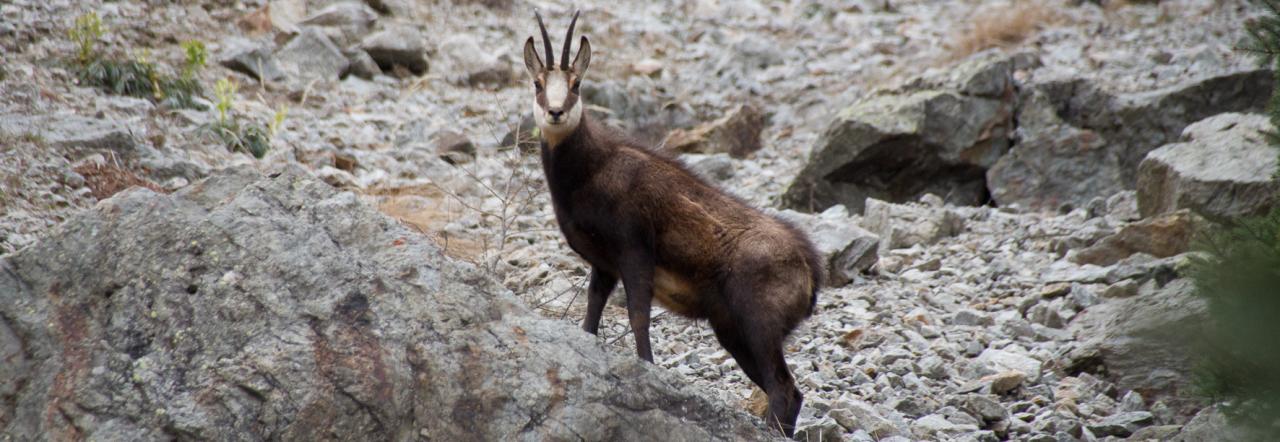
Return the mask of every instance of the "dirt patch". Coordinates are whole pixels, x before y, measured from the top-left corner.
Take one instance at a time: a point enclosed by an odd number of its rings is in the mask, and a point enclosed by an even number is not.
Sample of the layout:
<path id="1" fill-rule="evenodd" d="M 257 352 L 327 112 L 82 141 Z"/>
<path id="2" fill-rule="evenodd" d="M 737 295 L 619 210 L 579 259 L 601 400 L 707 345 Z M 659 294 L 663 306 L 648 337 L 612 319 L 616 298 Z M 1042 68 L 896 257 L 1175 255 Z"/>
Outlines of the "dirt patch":
<path id="1" fill-rule="evenodd" d="M 473 238 L 451 235 L 444 229 L 448 223 L 459 218 L 462 214 L 462 209 L 455 204 L 451 205 L 446 195 L 437 188 L 430 186 L 371 189 L 366 194 L 378 197 L 377 207 L 379 211 L 426 235 L 442 248 L 447 256 L 476 263 L 485 250 L 484 242 Z"/>
<path id="2" fill-rule="evenodd" d="M 167 193 L 169 192 L 158 185 L 114 164 L 101 164 L 91 163 L 75 167 L 74 171 L 85 179 L 85 184 L 91 191 L 91 195 L 98 200 L 103 200 L 131 187 L 138 186 L 147 188 L 159 193 Z"/>

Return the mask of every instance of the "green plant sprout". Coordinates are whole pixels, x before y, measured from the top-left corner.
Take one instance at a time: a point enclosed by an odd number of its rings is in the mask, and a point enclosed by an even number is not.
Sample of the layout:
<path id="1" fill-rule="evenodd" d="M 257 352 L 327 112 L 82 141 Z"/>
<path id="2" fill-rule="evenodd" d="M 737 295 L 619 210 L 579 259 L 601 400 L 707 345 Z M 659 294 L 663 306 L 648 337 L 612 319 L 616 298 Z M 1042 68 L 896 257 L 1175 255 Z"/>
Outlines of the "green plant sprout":
<path id="1" fill-rule="evenodd" d="M 217 81 L 215 85 L 215 95 L 217 99 L 215 106 L 219 114 L 218 124 L 225 127 L 228 123 L 228 114 L 234 102 L 234 97 L 238 90 L 238 85 L 233 81 L 224 78 Z"/>
<path id="2" fill-rule="evenodd" d="M 97 43 L 103 36 L 105 32 L 101 20 L 96 13 L 91 11 L 76 18 L 73 26 L 68 31 L 68 36 L 77 46 L 77 61 L 81 66 L 86 66 L 98 59 L 96 48 Z"/>
<path id="3" fill-rule="evenodd" d="M 272 139 L 278 134 L 281 127 L 288 114 L 289 108 L 287 105 L 282 104 L 277 107 L 276 113 L 275 111 L 272 121 L 268 127 L 268 134 Z"/>
<path id="4" fill-rule="evenodd" d="M 181 43 L 186 57 L 182 72 L 182 78 L 185 80 L 191 80 L 199 70 L 206 66 L 208 54 L 205 46 L 200 40 L 189 40 Z"/>

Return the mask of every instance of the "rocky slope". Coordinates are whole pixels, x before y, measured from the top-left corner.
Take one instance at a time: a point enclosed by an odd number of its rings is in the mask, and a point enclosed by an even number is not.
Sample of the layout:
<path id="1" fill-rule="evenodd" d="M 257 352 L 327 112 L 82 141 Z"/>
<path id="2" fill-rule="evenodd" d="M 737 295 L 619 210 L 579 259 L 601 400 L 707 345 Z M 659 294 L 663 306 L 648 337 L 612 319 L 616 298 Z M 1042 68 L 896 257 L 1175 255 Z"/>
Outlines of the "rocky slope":
<path id="1" fill-rule="evenodd" d="M 142 188 L 121 193 L 59 226 L 49 239 L 0 260 L 0 352 L 6 362 L 0 370 L 5 401 L 0 418 L 6 437 L 21 440 L 321 439 L 368 440 L 647 440 L 641 428 L 662 428 L 669 440 L 765 440 L 763 428 L 743 413 L 733 413 L 697 395 L 672 374 L 632 358 L 610 353 L 568 324 L 539 317 L 473 266 L 447 259 L 433 243 L 363 203 L 352 193 L 339 191 L 296 167 L 262 176 L 249 170 L 221 174 L 166 196 Z"/>
<path id="2" fill-rule="evenodd" d="M 1184 276 L 1185 234 L 1208 220 L 1255 212 L 1275 203 L 1274 157 L 1257 135 L 1271 74 L 1232 50 L 1254 8 L 1243 0 L 1135 2 L 801 1 L 584 3 L 580 31 L 591 36 L 596 53 L 583 94 L 595 115 L 683 152 L 684 162 L 752 203 L 775 210 L 815 235 L 838 285 L 822 292 L 817 314 L 794 334 L 789 359 L 807 397 L 801 439 L 1082 440 L 1111 437 L 1200 440 L 1222 417 L 1187 395 L 1187 357 L 1173 344 L 1193 336 L 1199 308 Z M 543 315 L 573 323 L 581 317 L 586 272 L 556 232 L 535 156 L 520 147 L 529 134 L 519 43 L 536 29 L 529 11 L 538 6 L 553 24 L 563 22 L 572 6 L 561 2 L 251 0 L 192 4 L 15 0 L 0 7 L 0 43 L 6 54 L 0 77 L 0 252 L 17 261 L 68 240 L 67 218 L 81 225 L 106 208 L 145 206 L 141 191 L 106 199 L 129 185 L 182 194 L 172 198 L 146 193 L 148 201 L 185 201 L 223 170 L 276 170 L 300 166 L 343 193 L 299 198 L 299 207 L 347 197 L 376 208 L 433 241 L 445 255 L 473 263 Z M 98 52 L 123 59 L 147 58 L 171 73 L 182 63 L 181 41 L 202 40 L 209 49 L 209 66 L 195 74 L 206 110 L 176 109 L 162 101 L 118 95 L 77 83 L 68 31 L 77 16 L 95 10 L 107 28 Z M 752 387 L 703 325 L 658 312 L 653 333 L 657 363 L 719 408 L 752 408 Z M 226 77 L 239 84 L 230 113 L 241 122 L 265 125 L 284 114 L 264 159 L 231 152 L 209 127 L 216 120 L 214 83 Z M 621 356 L 632 354 L 622 307 L 609 307 L 600 340 Z M 387 435 L 407 412 L 391 402 L 368 413 Z M 107 425 L 122 437 L 175 420 L 161 416 Z M 104 366 L 112 373 L 159 373 L 134 367 L 133 357 Z M 261 434 L 285 429 L 293 419 L 282 413 L 260 425 Z M 72 427 L 97 428 L 112 420 L 71 414 Z M 5 414 L 0 421 L 26 430 L 40 424 Z M 331 387 L 366 388 L 331 372 Z M 145 388 L 127 393 L 143 405 L 153 402 Z M 15 403 L 17 385 L 5 385 L 3 403 Z M 139 293 L 165 300 L 184 292 Z M 359 392 L 333 406 L 358 404 Z M 360 244 L 381 244 L 372 231 Z"/>

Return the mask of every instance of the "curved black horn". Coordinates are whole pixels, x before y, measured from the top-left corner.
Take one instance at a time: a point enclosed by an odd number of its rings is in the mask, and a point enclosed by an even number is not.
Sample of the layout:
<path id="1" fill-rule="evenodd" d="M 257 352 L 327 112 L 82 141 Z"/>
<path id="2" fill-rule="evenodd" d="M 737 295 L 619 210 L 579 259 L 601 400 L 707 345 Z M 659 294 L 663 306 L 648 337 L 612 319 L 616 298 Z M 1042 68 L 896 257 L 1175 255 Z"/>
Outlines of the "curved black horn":
<path id="1" fill-rule="evenodd" d="M 581 10 L 577 10 L 568 28 L 565 39 L 562 52 L 561 69 L 565 71 L 569 70 L 570 59 L 569 58 L 571 43 L 576 22 Z"/>
<path id="2" fill-rule="evenodd" d="M 535 15 L 540 28 L 544 46 L 546 61 L 546 68 L 551 70 L 554 66 L 554 57 L 552 51 L 552 46 L 546 29 L 539 11 L 535 8 Z"/>

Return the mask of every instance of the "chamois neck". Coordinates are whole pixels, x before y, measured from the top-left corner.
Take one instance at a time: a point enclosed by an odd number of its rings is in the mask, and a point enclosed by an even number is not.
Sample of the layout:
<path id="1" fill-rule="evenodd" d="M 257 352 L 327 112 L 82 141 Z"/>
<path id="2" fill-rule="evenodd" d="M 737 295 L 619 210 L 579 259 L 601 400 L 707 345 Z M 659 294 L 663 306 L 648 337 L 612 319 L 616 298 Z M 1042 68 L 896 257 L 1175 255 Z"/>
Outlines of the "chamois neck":
<path id="1" fill-rule="evenodd" d="M 557 134 L 547 131 L 542 131 L 542 137 L 544 145 L 553 152 L 567 148 L 573 150 L 593 149 L 597 148 L 592 141 L 595 130 L 594 126 L 595 122 L 584 113 L 576 126 L 573 130 Z"/>

